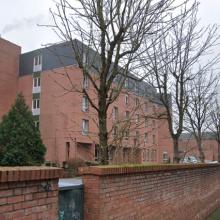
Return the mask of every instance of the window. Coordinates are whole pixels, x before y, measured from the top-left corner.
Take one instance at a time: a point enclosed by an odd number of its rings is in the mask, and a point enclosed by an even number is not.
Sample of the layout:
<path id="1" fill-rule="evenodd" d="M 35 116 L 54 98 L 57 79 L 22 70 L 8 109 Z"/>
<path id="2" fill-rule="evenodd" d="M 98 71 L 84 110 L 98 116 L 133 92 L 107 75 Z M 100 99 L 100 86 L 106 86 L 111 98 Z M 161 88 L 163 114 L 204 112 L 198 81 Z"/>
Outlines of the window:
<path id="1" fill-rule="evenodd" d="M 135 122 L 138 123 L 139 123 L 140 118 L 139 120 L 139 114 L 136 114 L 135 117 Z"/>
<path id="2" fill-rule="evenodd" d="M 116 83 L 119 81 L 118 78 L 117 74 L 113 79 L 113 82 Z"/>
<path id="3" fill-rule="evenodd" d="M 140 143 L 140 132 L 138 131 L 136 131 L 134 142 L 135 142 L 135 146 L 138 146 Z"/>
<path id="4" fill-rule="evenodd" d="M 40 99 L 33 99 L 32 102 L 32 114 L 35 115 L 39 115 L 40 113 Z"/>
<path id="5" fill-rule="evenodd" d="M 126 93 L 125 98 L 125 104 L 128 105 L 129 103 L 129 97 Z"/>
<path id="6" fill-rule="evenodd" d="M 85 53 L 83 53 L 83 61 L 82 59 L 83 64 L 86 64 L 87 60 L 87 57 Z"/>
<path id="7" fill-rule="evenodd" d="M 66 159 L 67 161 L 70 157 L 70 142 L 66 142 Z"/>
<path id="8" fill-rule="evenodd" d="M 149 127 L 148 126 L 148 119 L 149 118 L 145 117 L 145 128 Z"/>
<path id="9" fill-rule="evenodd" d="M 34 77 L 33 80 L 33 87 L 40 87 L 40 77 Z"/>
<path id="10" fill-rule="evenodd" d="M 41 65 L 42 63 L 42 56 L 40 55 L 36 56 L 34 58 L 34 66 Z"/>
<path id="11" fill-rule="evenodd" d="M 32 102 L 32 109 L 39 109 L 40 107 L 40 99 L 34 99 Z"/>
<path id="12" fill-rule="evenodd" d="M 146 101 L 144 104 L 144 109 L 146 113 L 148 109 L 148 105 Z"/>
<path id="13" fill-rule="evenodd" d="M 41 71 L 42 69 L 42 56 L 40 55 L 38 55 L 34 57 L 33 66 L 33 72 Z"/>
<path id="14" fill-rule="evenodd" d="M 83 82 L 83 88 L 85 89 L 89 87 L 89 80 L 88 75 L 84 75 Z"/>
<path id="15" fill-rule="evenodd" d="M 128 140 L 129 136 L 129 130 L 126 130 L 125 133 L 125 139 Z"/>
<path id="16" fill-rule="evenodd" d="M 153 158 L 156 163 L 157 160 L 157 150 L 154 150 L 154 157 Z"/>
<path id="17" fill-rule="evenodd" d="M 118 133 L 118 127 L 116 126 L 114 126 L 113 131 L 113 135 L 117 135 Z"/>
<path id="18" fill-rule="evenodd" d="M 127 88 L 128 88 L 129 83 L 128 79 L 125 79 L 124 87 Z"/>
<path id="19" fill-rule="evenodd" d="M 127 111 L 126 110 L 125 115 L 126 120 L 129 120 L 130 113 L 131 112 Z"/>
<path id="20" fill-rule="evenodd" d="M 89 102 L 87 97 L 85 96 L 83 96 L 82 105 L 82 110 L 85 112 L 87 112 L 89 108 Z"/>
<path id="21" fill-rule="evenodd" d="M 39 129 L 39 121 L 34 121 L 34 124 L 35 128 Z"/>
<path id="22" fill-rule="evenodd" d="M 143 155 L 143 161 L 147 160 L 146 159 L 146 149 L 143 149 L 143 153 L 142 151 Z"/>
<path id="23" fill-rule="evenodd" d="M 150 151 L 151 150 L 147 149 L 146 156 L 146 161 L 149 161 L 150 159 Z"/>
<path id="24" fill-rule="evenodd" d="M 163 161 L 168 161 L 168 154 L 165 150 L 165 152 L 163 152 Z"/>
<path id="25" fill-rule="evenodd" d="M 153 134 L 152 139 L 153 144 L 155 144 L 155 134 L 154 136 Z"/>
<path id="26" fill-rule="evenodd" d="M 136 80 L 134 86 L 135 86 L 134 90 L 135 88 L 135 92 L 138 92 L 138 82 Z"/>
<path id="27" fill-rule="evenodd" d="M 113 118 L 114 120 L 118 120 L 118 107 L 114 107 L 113 110 Z"/>
<path id="28" fill-rule="evenodd" d="M 33 87 L 32 92 L 35 93 L 40 93 L 41 87 L 40 89 L 41 84 L 41 80 L 40 77 L 34 77 L 33 80 Z"/>
<path id="29" fill-rule="evenodd" d="M 151 161 L 154 161 L 154 150 L 152 148 L 150 157 Z"/>
<path id="30" fill-rule="evenodd" d="M 96 144 L 95 147 L 95 161 L 99 161 L 100 155 L 100 148 L 98 144 Z"/>
<path id="31" fill-rule="evenodd" d="M 154 119 L 152 122 L 153 129 L 154 127 L 155 129 L 156 124 Z"/>
<path id="32" fill-rule="evenodd" d="M 85 119 L 83 119 L 82 122 L 82 134 L 84 135 L 88 135 L 89 127 L 89 121 Z"/>
<path id="33" fill-rule="evenodd" d="M 137 98 L 135 98 L 135 105 L 138 106 L 139 104 L 139 99 Z"/>
<path id="34" fill-rule="evenodd" d="M 145 133 L 144 136 L 144 143 L 147 143 L 148 139 L 148 133 Z"/>

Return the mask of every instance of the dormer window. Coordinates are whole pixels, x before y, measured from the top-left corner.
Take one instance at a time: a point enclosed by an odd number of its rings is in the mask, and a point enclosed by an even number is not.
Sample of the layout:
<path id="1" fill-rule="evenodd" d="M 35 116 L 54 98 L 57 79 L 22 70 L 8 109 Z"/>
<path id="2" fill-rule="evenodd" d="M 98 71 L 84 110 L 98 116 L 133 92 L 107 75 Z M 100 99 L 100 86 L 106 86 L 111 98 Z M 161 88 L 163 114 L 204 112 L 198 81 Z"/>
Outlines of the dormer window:
<path id="1" fill-rule="evenodd" d="M 42 55 L 38 55 L 34 57 L 33 66 L 33 72 L 37 72 L 42 70 Z"/>

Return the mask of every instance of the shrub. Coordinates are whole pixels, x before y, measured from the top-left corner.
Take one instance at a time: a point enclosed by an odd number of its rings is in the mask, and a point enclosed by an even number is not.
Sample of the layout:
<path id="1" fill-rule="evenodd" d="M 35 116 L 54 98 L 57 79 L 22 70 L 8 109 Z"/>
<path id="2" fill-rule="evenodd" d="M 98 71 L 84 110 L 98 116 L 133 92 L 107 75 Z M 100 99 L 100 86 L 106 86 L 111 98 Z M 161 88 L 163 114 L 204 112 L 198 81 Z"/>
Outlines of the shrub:
<path id="1" fill-rule="evenodd" d="M 0 124 L 0 165 L 14 166 L 33 165 L 41 165 L 44 161 L 44 157 L 46 149 L 42 142 L 38 128 L 35 127 L 34 123 L 34 119 L 31 112 L 28 108 L 22 95 L 20 93 L 16 99 L 15 103 L 12 107 L 8 114 L 4 116 L 2 121 Z"/>

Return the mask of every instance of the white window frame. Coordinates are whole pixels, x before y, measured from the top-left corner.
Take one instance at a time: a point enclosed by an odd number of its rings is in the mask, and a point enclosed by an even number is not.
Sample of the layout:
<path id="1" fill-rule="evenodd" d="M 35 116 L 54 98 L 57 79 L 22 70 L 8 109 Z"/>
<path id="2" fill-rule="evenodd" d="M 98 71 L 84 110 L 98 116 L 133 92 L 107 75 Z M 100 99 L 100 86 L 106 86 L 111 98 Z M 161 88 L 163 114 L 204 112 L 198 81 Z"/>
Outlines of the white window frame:
<path id="1" fill-rule="evenodd" d="M 82 122 L 82 134 L 84 135 L 88 135 L 89 131 L 89 120 L 85 119 L 83 119 Z"/>
<path id="2" fill-rule="evenodd" d="M 82 59 L 83 64 L 86 64 L 87 60 L 87 54 L 85 53 L 83 53 L 83 61 Z"/>
<path id="3" fill-rule="evenodd" d="M 40 115 L 40 100 L 38 97 L 37 99 L 33 99 L 32 102 L 32 114 L 35 115 Z"/>
<path id="4" fill-rule="evenodd" d="M 124 87 L 127 88 L 128 88 L 129 82 L 127 77 L 125 80 Z"/>
<path id="5" fill-rule="evenodd" d="M 163 161 L 168 161 L 168 153 L 169 152 L 165 151 L 163 153 Z"/>
<path id="6" fill-rule="evenodd" d="M 40 93 L 41 91 L 41 78 L 39 77 L 33 77 L 33 82 L 32 93 Z"/>
<path id="7" fill-rule="evenodd" d="M 89 101 L 87 96 L 83 96 L 82 101 L 82 111 L 87 112 L 89 111 Z"/>
<path id="8" fill-rule="evenodd" d="M 33 62 L 33 72 L 37 72 L 42 70 L 42 55 L 38 55 L 34 57 Z"/>
<path id="9" fill-rule="evenodd" d="M 34 121 L 34 124 L 35 128 L 38 128 L 38 130 L 40 125 L 39 120 L 35 120 L 37 121 Z"/>

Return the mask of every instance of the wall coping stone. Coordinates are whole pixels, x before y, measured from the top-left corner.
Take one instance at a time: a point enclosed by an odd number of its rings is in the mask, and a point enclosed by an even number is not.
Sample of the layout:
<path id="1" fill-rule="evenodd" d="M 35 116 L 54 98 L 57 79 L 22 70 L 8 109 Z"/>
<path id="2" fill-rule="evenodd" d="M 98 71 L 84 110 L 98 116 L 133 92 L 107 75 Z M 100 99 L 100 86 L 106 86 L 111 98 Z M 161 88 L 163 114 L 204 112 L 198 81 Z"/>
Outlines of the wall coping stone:
<path id="1" fill-rule="evenodd" d="M 120 165 L 99 166 L 81 167 L 80 166 L 79 171 L 81 175 L 95 175 L 99 176 L 112 175 L 126 174 L 143 173 L 153 172 L 168 171 L 177 170 L 175 171 L 182 170 L 188 170 L 206 168 L 216 167 L 220 167 L 220 166 L 219 162 L 218 164 L 170 164 L 164 165 L 166 164 L 148 165 L 126 165 L 122 166 Z"/>
<path id="2" fill-rule="evenodd" d="M 10 167 L 4 167 L 0 166 L 0 183 L 9 182 L 13 182 L 38 180 L 57 179 L 61 177 L 62 177 L 63 171 L 61 168 L 50 167 L 42 166 L 30 166 Z"/>

